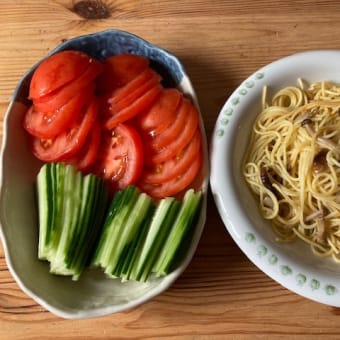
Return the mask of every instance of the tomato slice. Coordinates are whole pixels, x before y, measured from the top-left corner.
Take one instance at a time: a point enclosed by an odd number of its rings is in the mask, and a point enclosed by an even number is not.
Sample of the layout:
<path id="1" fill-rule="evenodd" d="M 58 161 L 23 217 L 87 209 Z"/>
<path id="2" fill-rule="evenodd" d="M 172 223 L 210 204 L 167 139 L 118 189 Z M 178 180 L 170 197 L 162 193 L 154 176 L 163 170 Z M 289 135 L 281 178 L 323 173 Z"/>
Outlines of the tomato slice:
<path id="1" fill-rule="evenodd" d="M 24 128 L 31 134 L 36 137 L 43 139 L 48 139 L 53 138 L 67 129 L 71 125 L 74 123 L 80 114 L 83 104 L 88 101 L 88 99 L 94 91 L 94 83 L 87 87 L 84 91 L 76 96 L 56 110 L 51 112 L 39 112 L 34 105 L 31 105 L 24 118 Z"/>
<path id="2" fill-rule="evenodd" d="M 99 122 L 95 121 L 95 122 L 88 135 L 84 144 L 80 150 L 71 158 L 67 159 L 65 163 L 75 165 L 79 171 L 85 171 L 89 169 L 94 163 L 96 159 L 100 143 L 101 133 L 101 128 Z"/>
<path id="3" fill-rule="evenodd" d="M 82 112 L 73 126 L 63 133 L 52 139 L 47 139 L 33 138 L 32 149 L 35 156 L 39 159 L 46 162 L 59 161 L 63 161 L 75 155 L 82 147 L 86 140 L 88 134 L 97 117 L 98 111 L 98 102 L 96 97 L 92 97 L 91 102 L 83 107 Z"/>
<path id="4" fill-rule="evenodd" d="M 112 92 L 112 96 L 109 101 L 109 103 L 116 103 L 120 101 L 125 99 L 130 96 L 143 85 L 148 81 L 151 79 L 158 80 L 156 81 L 160 82 L 161 78 L 157 73 L 150 68 L 148 68 L 139 74 L 125 85 L 113 91 L 110 92 Z"/>
<path id="5" fill-rule="evenodd" d="M 138 76 L 133 80 L 123 87 L 118 90 L 114 92 L 113 96 L 108 100 L 109 107 L 112 114 L 115 114 L 130 105 L 144 94 L 151 88 L 159 83 L 160 83 L 161 77 L 156 73 L 149 69 Z"/>
<path id="6" fill-rule="evenodd" d="M 186 147 L 193 137 L 197 129 L 199 120 L 199 116 L 197 111 L 195 107 L 192 105 L 188 115 L 186 124 L 183 129 L 181 134 L 169 144 L 163 148 L 159 150 L 152 149 L 152 143 L 148 146 L 150 149 L 150 153 L 147 158 L 147 162 L 150 164 L 156 164 L 167 161 L 175 156 L 179 151 Z"/>
<path id="7" fill-rule="evenodd" d="M 141 177 L 141 181 L 145 183 L 156 184 L 161 184 L 174 178 L 182 175 L 191 165 L 194 161 L 200 151 L 201 145 L 201 133 L 198 128 L 193 139 L 184 149 L 180 151 L 178 155 L 169 160 L 162 163 L 153 165 L 150 167 L 146 167 Z"/>
<path id="8" fill-rule="evenodd" d="M 135 184 L 140 177 L 143 165 L 143 148 L 141 139 L 137 131 L 131 126 L 127 124 L 118 124 L 112 131 L 108 131 L 102 136 L 102 140 L 96 162 L 96 173 L 107 181 L 115 190 L 124 188 L 129 185 Z"/>
<path id="9" fill-rule="evenodd" d="M 68 101 L 88 87 L 91 82 L 99 75 L 102 70 L 102 64 L 99 62 L 93 59 L 89 66 L 83 74 L 78 78 L 55 91 L 50 93 L 45 96 L 33 101 L 34 104 L 37 109 L 42 112 L 49 112 L 54 111 L 61 107 Z"/>
<path id="10" fill-rule="evenodd" d="M 98 89 L 101 92 L 111 91 L 114 89 L 121 87 L 125 85 L 146 69 L 148 68 L 149 64 L 149 60 L 145 57 L 137 55 L 129 54 L 119 54 L 105 59 L 103 65 L 104 63 L 104 68 L 103 72 L 97 81 Z"/>
<path id="11" fill-rule="evenodd" d="M 161 93 L 158 99 L 151 108 L 140 116 L 139 122 L 141 129 L 153 135 L 153 136 L 160 133 L 172 123 L 175 119 L 177 110 L 182 99 L 183 95 L 180 91 L 174 88 L 164 88 Z"/>
<path id="12" fill-rule="evenodd" d="M 191 111 L 191 105 L 193 105 L 187 98 L 183 98 L 183 100 L 179 108 L 177 113 L 176 118 L 173 123 L 168 126 L 163 132 L 150 139 L 151 147 L 154 150 L 160 150 L 170 144 L 176 139 L 180 136 L 187 121 L 189 114 L 190 109 Z"/>
<path id="13" fill-rule="evenodd" d="M 92 59 L 93 58 L 82 52 L 69 50 L 57 53 L 47 58 L 38 66 L 33 74 L 30 84 L 29 97 L 35 99 L 47 95 L 48 93 L 52 92 L 79 77 L 87 68 Z"/>
<path id="14" fill-rule="evenodd" d="M 157 99 L 162 90 L 162 86 L 158 83 L 140 97 L 129 106 L 114 115 L 106 121 L 105 126 L 109 130 L 114 128 L 120 123 L 124 122 L 134 117 L 145 110 L 149 108 Z"/>
<path id="15" fill-rule="evenodd" d="M 179 176 L 172 179 L 163 183 L 158 185 L 142 182 L 138 184 L 139 188 L 144 192 L 155 198 L 162 198 L 170 196 L 175 196 L 187 188 L 194 180 L 200 170 L 202 161 L 202 156 L 199 152 L 197 156 L 188 169 Z"/>

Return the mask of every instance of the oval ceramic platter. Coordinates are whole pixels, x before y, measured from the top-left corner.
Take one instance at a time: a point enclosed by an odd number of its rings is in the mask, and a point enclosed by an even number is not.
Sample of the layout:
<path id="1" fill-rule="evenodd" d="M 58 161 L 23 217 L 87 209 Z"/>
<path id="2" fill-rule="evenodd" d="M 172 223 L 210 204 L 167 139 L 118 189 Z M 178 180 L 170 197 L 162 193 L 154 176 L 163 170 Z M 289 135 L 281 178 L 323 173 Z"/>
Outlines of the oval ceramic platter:
<path id="1" fill-rule="evenodd" d="M 211 187 L 218 210 L 227 230 L 240 248 L 254 264 L 269 276 L 288 289 L 309 299 L 333 306 L 340 307 L 340 265 L 332 260 L 318 257 L 313 254 L 308 246 L 299 241 L 283 244 L 276 241 L 276 237 L 269 224 L 259 214 L 258 205 L 243 178 L 241 166 L 243 156 L 247 147 L 252 125 L 256 117 L 261 111 L 261 99 L 263 86 L 267 86 L 269 99 L 277 90 L 290 85 L 298 85 L 297 80 L 301 77 L 305 82 L 310 82 L 326 80 L 340 83 L 340 51 L 328 50 L 321 51 L 309 51 L 289 56 L 274 62 L 258 70 L 243 82 L 227 100 L 218 116 L 212 138 L 211 151 Z"/>
<path id="2" fill-rule="evenodd" d="M 177 269 L 164 278 L 150 278 L 146 283 L 130 282 L 121 283 L 121 281 L 109 279 L 94 269 L 86 271 L 77 283 L 68 278 L 49 274 L 48 264 L 37 259 L 38 229 L 34 187 L 37 172 L 41 165 L 32 155 L 27 142 L 27 136 L 22 127 L 22 120 L 28 104 L 27 99 L 29 85 L 32 74 L 37 65 L 35 65 L 21 80 L 17 86 L 5 117 L 1 164 L 1 188 L 0 205 L 1 235 L 8 267 L 16 281 L 23 291 L 48 310 L 60 317 L 74 319 L 96 317 L 118 312 L 137 306 L 166 290 L 183 272 L 191 260 L 198 244 L 205 223 L 209 165 L 207 151 L 207 146 L 202 117 L 200 123 L 203 139 L 204 155 L 205 161 L 198 180 L 198 186 L 203 192 L 203 204 L 186 257 Z M 71 49 L 83 51 L 100 60 L 112 55 L 123 53 L 138 54 L 149 58 L 152 66 L 162 75 L 164 86 L 176 86 L 192 99 L 198 109 L 198 103 L 193 87 L 182 65 L 174 55 L 130 33 L 117 30 L 108 30 L 101 32 L 74 38 L 63 43 L 50 53 L 53 54 L 62 50 Z"/>

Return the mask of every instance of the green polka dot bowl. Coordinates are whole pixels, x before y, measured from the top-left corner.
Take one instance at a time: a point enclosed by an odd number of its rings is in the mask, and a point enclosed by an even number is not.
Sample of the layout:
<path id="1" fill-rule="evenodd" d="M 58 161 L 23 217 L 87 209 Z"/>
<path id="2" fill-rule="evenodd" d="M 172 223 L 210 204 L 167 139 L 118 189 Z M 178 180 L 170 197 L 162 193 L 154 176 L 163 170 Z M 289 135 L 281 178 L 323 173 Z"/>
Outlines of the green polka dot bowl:
<path id="1" fill-rule="evenodd" d="M 217 208 L 227 231 L 236 243 L 253 264 L 282 286 L 297 294 L 317 302 L 336 307 L 340 307 L 340 264 L 329 258 L 322 258 L 313 254 L 309 246 L 298 240 L 288 243 L 279 243 L 275 234 L 268 221 L 264 220 L 259 211 L 256 199 L 252 194 L 242 175 L 242 162 L 245 151 L 248 145 L 253 122 L 262 109 L 262 89 L 266 85 L 269 98 L 282 87 L 297 85 L 298 78 L 311 82 L 326 80 L 340 83 L 340 51 L 334 50 L 323 50 L 321 51 L 308 51 L 285 57 L 261 68 L 241 83 L 224 104 L 217 118 L 211 141 L 210 168 L 210 185 Z"/>

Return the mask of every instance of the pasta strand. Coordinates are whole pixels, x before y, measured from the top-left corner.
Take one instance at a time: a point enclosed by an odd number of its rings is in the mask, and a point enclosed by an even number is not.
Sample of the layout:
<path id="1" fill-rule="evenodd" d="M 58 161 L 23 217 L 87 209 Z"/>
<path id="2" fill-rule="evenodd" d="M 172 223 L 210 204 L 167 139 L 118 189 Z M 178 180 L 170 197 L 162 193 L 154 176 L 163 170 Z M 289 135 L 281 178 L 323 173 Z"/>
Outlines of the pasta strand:
<path id="1" fill-rule="evenodd" d="M 271 220 L 273 228 L 278 236 L 278 241 L 289 242 L 297 238 L 310 245 L 312 251 L 319 256 L 326 257 L 332 257 L 335 261 L 340 262 L 340 84 L 325 81 L 312 83 L 306 89 L 304 80 L 298 79 L 299 86 L 285 87 L 274 94 L 270 102 L 267 97 L 268 89 L 264 88 L 262 98 L 262 111 L 255 120 L 248 148 L 245 155 L 243 167 L 244 177 L 251 190 L 258 199 L 260 211 L 265 219 Z"/>

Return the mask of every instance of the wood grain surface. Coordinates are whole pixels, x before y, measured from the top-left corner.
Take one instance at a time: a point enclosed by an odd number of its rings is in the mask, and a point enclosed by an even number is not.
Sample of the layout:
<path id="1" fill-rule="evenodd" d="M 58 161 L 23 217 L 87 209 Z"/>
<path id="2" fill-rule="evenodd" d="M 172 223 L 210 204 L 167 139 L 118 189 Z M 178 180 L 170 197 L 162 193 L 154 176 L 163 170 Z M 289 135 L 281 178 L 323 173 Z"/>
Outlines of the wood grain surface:
<path id="1" fill-rule="evenodd" d="M 340 48 L 339 2 L 297 0 L 293 1 L 241 0 L 237 1 L 199 0 L 165 1 L 134 1 L 126 0 L 93 2 L 64 0 L 0 0 L 0 118 L 1 124 L 16 84 L 25 71 L 63 40 L 79 35 L 114 28 L 130 31 L 174 53 L 181 59 L 191 78 L 199 99 L 209 141 L 218 114 L 224 102 L 236 87 L 253 72 L 268 63 L 285 56 L 307 50 Z M 5 262 L 3 250 L 0 246 L 0 339 L 161 339 L 340 339 L 340 310 L 310 301 L 287 290 L 269 278 L 254 266 L 238 248 L 225 230 L 210 194 L 209 198 L 207 223 L 196 253 L 189 267 L 170 289 L 142 306 L 125 312 L 91 320 L 63 320 L 46 311 L 21 291 L 9 272 Z"/>

